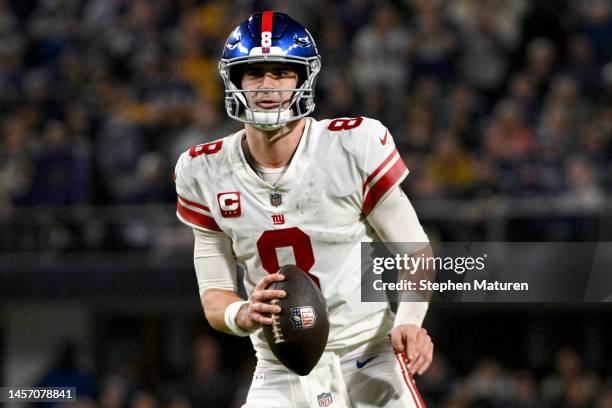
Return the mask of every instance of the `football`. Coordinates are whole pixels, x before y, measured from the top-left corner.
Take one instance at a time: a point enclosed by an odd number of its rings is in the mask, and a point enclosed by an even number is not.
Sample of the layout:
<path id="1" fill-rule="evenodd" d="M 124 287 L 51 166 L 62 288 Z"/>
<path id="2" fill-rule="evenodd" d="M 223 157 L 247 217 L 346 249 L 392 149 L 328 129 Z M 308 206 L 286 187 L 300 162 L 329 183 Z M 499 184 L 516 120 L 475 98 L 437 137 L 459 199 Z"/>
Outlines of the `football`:
<path id="1" fill-rule="evenodd" d="M 281 307 L 281 311 L 278 315 L 274 315 L 272 325 L 264 325 L 263 329 L 268 345 L 280 362 L 300 376 L 308 375 L 319 360 L 326 346 L 329 332 L 329 324 L 325 300 L 321 291 L 314 282 L 307 274 L 295 265 L 283 265 L 278 272 L 286 277 L 283 281 L 273 283 L 267 288 L 277 290 L 283 290 L 287 293 L 284 299 L 276 299 L 270 303 L 277 304 Z"/>

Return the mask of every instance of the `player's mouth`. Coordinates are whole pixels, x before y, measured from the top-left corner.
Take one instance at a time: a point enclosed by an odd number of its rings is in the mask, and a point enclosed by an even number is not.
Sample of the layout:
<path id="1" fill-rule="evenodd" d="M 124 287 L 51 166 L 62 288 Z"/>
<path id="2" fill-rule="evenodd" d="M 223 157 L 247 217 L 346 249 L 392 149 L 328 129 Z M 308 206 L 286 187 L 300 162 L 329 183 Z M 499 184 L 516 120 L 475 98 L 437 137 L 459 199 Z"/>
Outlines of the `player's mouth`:
<path id="1" fill-rule="evenodd" d="M 278 109 L 280 102 L 279 100 L 271 99 L 261 99 L 261 100 L 255 102 L 256 107 L 266 110 L 274 109 Z"/>

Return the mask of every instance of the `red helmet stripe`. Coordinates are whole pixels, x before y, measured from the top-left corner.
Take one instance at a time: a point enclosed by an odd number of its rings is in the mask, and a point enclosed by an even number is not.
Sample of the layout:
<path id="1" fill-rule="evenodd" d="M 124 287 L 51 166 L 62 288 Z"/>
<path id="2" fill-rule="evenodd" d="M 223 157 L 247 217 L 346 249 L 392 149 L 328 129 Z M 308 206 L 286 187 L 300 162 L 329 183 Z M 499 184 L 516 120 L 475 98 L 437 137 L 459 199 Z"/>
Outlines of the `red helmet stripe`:
<path id="1" fill-rule="evenodd" d="M 264 11 L 262 17 L 262 25 L 261 44 L 263 53 L 269 53 L 271 44 L 272 33 L 273 21 L 273 17 L 274 11 Z"/>
<path id="2" fill-rule="evenodd" d="M 274 12 L 272 11 L 265 11 L 263 12 L 262 21 L 262 32 L 272 32 L 273 20 L 273 16 Z"/>

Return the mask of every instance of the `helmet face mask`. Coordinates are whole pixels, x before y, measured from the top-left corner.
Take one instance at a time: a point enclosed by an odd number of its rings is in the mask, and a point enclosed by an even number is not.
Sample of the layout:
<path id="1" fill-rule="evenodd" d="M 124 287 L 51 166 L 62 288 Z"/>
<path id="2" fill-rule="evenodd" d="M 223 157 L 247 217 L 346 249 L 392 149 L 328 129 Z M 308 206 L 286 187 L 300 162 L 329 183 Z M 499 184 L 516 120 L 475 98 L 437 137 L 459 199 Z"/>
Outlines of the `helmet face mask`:
<path id="1" fill-rule="evenodd" d="M 286 15 L 279 13 L 266 12 L 253 15 L 235 29 L 227 40 L 219 67 L 219 71 L 225 85 L 225 107 L 229 116 L 238 121 L 251 124 L 261 130 L 267 131 L 277 129 L 288 123 L 309 115 L 314 109 L 314 90 L 316 78 L 321 68 L 321 63 L 314 41 L 306 29 Z M 263 91 L 259 89 L 244 89 L 241 84 L 242 74 L 249 64 L 266 63 L 287 64 L 298 73 L 298 83 L 296 88 L 281 88 L 269 90 L 280 97 L 281 102 L 276 109 L 259 109 L 251 104 L 253 93 Z M 287 105 L 284 101 L 290 101 Z"/>

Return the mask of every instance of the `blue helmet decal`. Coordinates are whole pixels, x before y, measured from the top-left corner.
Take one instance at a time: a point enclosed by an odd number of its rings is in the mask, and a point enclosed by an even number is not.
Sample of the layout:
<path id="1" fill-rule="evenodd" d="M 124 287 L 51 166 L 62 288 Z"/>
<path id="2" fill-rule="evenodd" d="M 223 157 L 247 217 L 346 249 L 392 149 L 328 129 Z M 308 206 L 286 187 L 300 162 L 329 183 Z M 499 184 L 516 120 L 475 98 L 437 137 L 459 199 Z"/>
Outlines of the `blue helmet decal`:
<path id="1" fill-rule="evenodd" d="M 286 14 L 274 12 L 272 17 L 271 42 L 271 46 L 284 55 L 305 58 L 316 57 L 319 55 L 314 41 L 307 29 L 299 23 L 292 19 Z M 258 13 L 253 15 L 233 30 L 225 44 L 221 58 L 226 60 L 243 57 L 247 57 L 253 54 L 253 49 L 263 47 L 262 42 L 262 37 L 263 13 Z"/>

